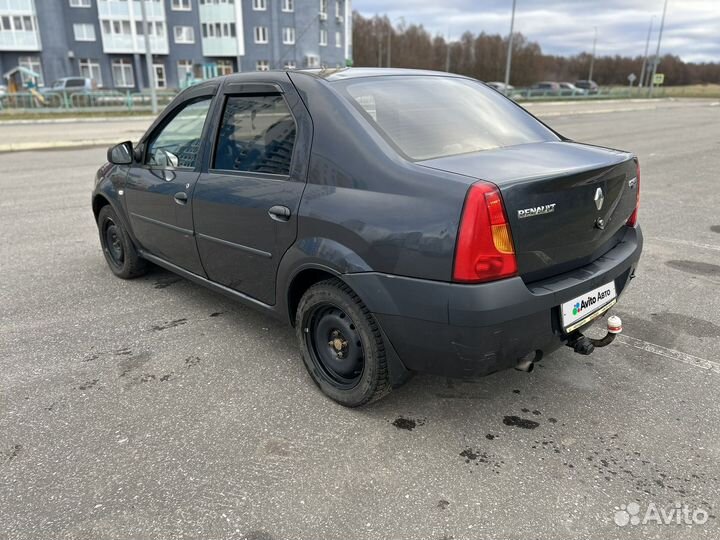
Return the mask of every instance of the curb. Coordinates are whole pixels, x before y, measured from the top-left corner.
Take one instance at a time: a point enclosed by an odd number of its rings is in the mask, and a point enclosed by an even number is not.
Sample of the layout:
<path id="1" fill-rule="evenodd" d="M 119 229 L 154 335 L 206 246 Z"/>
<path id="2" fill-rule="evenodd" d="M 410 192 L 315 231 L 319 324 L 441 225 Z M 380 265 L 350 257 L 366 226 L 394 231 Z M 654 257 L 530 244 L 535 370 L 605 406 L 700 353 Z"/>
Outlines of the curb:
<path id="1" fill-rule="evenodd" d="M 71 117 L 53 118 L 31 119 L 17 119 L 3 120 L 0 114 L 0 126 L 46 124 L 79 123 L 93 123 L 116 122 L 132 122 L 130 121 L 147 122 L 148 127 L 151 122 L 155 120 L 156 116 L 129 116 L 125 117 L 119 116 L 97 117 Z"/>
<path id="2" fill-rule="evenodd" d="M 77 149 L 90 147 L 109 146 L 118 143 L 117 139 L 81 139 L 83 140 L 67 141 L 26 142 L 20 143 L 0 144 L 0 153 L 4 153 L 26 151 L 56 149 Z"/>

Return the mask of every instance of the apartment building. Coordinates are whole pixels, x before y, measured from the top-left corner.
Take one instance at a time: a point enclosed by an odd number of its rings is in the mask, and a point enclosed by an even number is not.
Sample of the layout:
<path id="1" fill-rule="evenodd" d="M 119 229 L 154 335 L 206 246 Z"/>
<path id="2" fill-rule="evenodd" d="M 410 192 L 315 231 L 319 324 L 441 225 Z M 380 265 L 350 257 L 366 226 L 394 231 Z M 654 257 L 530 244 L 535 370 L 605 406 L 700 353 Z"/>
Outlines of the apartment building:
<path id="1" fill-rule="evenodd" d="M 346 65 L 352 58 L 351 0 L 144 0 L 152 58 L 152 83 L 158 88 L 182 88 L 191 81 L 239 71 Z M 0 0 L 0 73 L 5 73 L 17 66 L 23 66 L 38 74 L 37 82 L 40 87 L 64 76 L 83 76 L 91 78 L 100 89 L 141 90 L 149 86 L 146 62 L 141 0 Z"/>

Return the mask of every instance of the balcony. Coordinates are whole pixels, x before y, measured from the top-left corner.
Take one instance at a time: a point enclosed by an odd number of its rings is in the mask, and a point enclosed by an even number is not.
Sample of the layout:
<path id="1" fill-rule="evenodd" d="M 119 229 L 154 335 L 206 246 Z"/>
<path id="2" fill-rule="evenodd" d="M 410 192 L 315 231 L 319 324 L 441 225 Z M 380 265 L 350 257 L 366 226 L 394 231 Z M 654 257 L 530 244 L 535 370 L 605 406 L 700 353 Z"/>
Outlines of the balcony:
<path id="1" fill-rule="evenodd" d="M 102 32 L 103 51 L 106 53 L 117 54 L 132 54 L 136 53 L 141 54 L 145 53 L 145 44 L 143 35 L 117 34 L 107 34 Z M 169 51 L 168 46 L 167 35 L 161 36 L 151 36 L 150 41 L 151 53 L 161 55 L 167 55 Z"/>
<path id="2" fill-rule="evenodd" d="M 33 31 L 2 31 L 0 34 L 0 51 L 41 51 L 41 46 L 39 36 L 37 32 Z"/>
<path id="3" fill-rule="evenodd" d="M 199 7 L 199 17 L 201 22 L 236 22 L 237 17 L 234 4 L 202 4 L 197 7 Z"/>
<path id="4" fill-rule="evenodd" d="M 238 46 L 238 42 L 237 38 L 227 37 L 204 37 L 202 40 L 202 44 L 203 56 L 210 57 L 234 57 L 242 54 Z"/>
<path id="5" fill-rule="evenodd" d="M 32 0 L 0 0 L 0 13 L 7 14 L 18 14 L 35 15 L 35 12 Z"/>
<path id="6" fill-rule="evenodd" d="M 142 13 L 140 3 L 138 0 L 132 2 L 112 0 L 98 0 L 98 13 L 101 18 L 129 19 L 142 20 Z M 164 8 L 162 2 L 153 2 L 147 1 L 145 3 L 148 20 L 156 20 L 165 21 L 165 16 Z"/>

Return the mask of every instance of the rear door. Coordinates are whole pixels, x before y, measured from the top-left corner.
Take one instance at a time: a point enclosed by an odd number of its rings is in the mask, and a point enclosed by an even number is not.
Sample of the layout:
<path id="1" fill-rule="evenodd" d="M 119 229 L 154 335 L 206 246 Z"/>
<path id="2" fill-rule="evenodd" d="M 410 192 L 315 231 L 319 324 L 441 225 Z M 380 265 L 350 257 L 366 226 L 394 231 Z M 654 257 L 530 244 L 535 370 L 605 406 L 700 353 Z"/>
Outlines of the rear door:
<path id="1" fill-rule="evenodd" d="M 197 245 L 203 265 L 210 279 L 268 304 L 275 304 L 275 277 L 280 259 L 294 241 L 297 233 L 297 212 L 306 180 L 312 131 L 309 115 L 286 73 L 266 73 L 251 76 L 242 83 L 225 83 L 214 123 L 218 130 L 206 170 L 201 175 L 193 195 L 193 209 Z"/>
<path id="2" fill-rule="evenodd" d="M 142 248 L 148 252 L 196 274 L 204 275 L 194 238 L 192 208 L 192 193 L 199 175 L 201 142 L 212 95 L 201 95 L 184 101 L 164 117 L 162 121 L 146 139 L 142 162 L 130 168 L 126 184 L 126 202 L 133 231 Z"/>

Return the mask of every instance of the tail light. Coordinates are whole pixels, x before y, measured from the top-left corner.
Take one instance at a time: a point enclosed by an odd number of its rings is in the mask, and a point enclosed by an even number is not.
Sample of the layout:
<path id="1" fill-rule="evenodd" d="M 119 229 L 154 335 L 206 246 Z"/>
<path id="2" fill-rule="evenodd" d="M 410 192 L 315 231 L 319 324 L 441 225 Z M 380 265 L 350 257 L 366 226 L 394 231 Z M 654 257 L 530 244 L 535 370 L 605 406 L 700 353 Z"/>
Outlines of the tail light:
<path id="1" fill-rule="evenodd" d="M 626 223 L 627 225 L 632 227 L 636 226 L 638 218 L 638 213 L 640 201 L 640 167 L 639 160 L 636 164 L 636 204 L 634 210 L 629 218 Z"/>
<path id="2" fill-rule="evenodd" d="M 471 186 L 465 201 L 458 234 L 452 280 L 460 282 L 485 282 L 509 277 L 517 274 L 517 263 L 510 229 L 500 193 L 493 184 L 479 182 Z"/>

